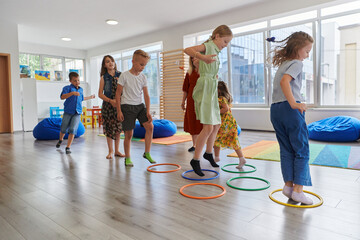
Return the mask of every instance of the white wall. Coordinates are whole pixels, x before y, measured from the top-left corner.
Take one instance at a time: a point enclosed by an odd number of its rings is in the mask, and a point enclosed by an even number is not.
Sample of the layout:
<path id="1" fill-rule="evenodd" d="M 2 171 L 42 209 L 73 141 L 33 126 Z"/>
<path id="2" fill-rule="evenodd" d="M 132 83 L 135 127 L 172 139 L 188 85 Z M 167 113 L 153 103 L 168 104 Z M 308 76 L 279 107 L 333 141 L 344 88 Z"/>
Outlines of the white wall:
<path id="1" fill-rule="evenodd" d="M 87 59 L 86 63 L 88 67 L 86 72 L 88 77 L 89 83 L 89 87 L 88 91 L 92 94 L 96 94 L 96 98 L 92 100 L 95 106 L 100 106 L 102 105 L 102 101 L 99 97 L 98 99 L 98 93 L 100 78 L 100 72 L 102 59 L 94 57 L 90 59 Z"/>
<path id="2" fill-rule="evenodd" d="M 76 58 L 85 59 L 87 54 L 86 50 L 81 50 L 69 48 L 57 47 L 38 44 L 33 43 L 19 42 L 19 52 L 30 53 L 37 54 L 41 54 L 66 57 L 72 58 Z"/>
<path id="3" fill-rule="evenodd" d="M 21 131 L 22 129 L 21 107 L 20 88 L 20 80 L 19 61 L 18 38 L 18 27 L 16 23 L 1 21 L 0 24 L 0 52 L 10 54 L 11 62 L 11 76 L 12 94 L 13 128 L 14 131 Z"/>
<path id="4" fill-rule="evenodd" d="M 22 102 L 22 112 L 23 122 L 22 126 L 24 131 L 32 131 L 34 127 L 38 124 L 38 110 L 37 98 L 36 79 L 32 78 L 21 78 L 20 81 L 21 88 Z"/>

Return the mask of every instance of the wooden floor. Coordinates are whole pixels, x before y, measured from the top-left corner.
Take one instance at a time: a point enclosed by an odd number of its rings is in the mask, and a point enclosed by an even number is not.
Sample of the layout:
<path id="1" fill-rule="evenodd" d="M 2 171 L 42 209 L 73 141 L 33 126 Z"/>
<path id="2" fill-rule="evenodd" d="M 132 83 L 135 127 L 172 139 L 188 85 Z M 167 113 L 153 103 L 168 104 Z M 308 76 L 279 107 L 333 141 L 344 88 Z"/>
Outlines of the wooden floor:
<path id="1" fill-rule="evenodd" d="M 324 204 L 318 208 L 306 209 L 286 207 L 273 202 L 267 197 L 271 191 L 282 187 L 283 183 L 279 163 L 270 161 L 248 160 L 248 163 L 257 167 L 257 172 L 241 175 L 261 177 L 271 181 L 271 188 L 261 191 L 241 191 L 226 186 L 226 180 L 239 175 L 220 170 L 221 177 L 207 182 L 220 184 L 226 188 L 226 194 L 220 198 L 208 200 L 198 200 L 187 198 L 179 194 L 179 190 L 182 186 L 195 182 L 182 178 L 181 173 L 190 169 L 189 162 L 193 155 L 186 150 L 191 146 L 190 142 L 177 144 L 168 146 L 153 144 L 151 154 L 160 163 L 176 163 L 182 166 L 182 170 L 171 173 L 150 173 L 146 169 L 149 164 L 142 156 L 145 144 L 141 142 L 132 142 L 132 159 L 135 166 L 131 168 L 124 167 L 124 158 L 117 158 L 111 161 L 105 159 L 107 151 L 105 138 L 98 135 L 100 129 L 88 129 L 84 136 L 74 141 L 71 155 L 65 155 L 63 145 L 59 150 L 55 148 L 56 141 L 35 141 L 31 133 L 0 134 L 0 240 L 23 239 L 45 240 L 62 239 L 196 239 L 255 239 L 277 240 L 294 239 L 334 239 L 338 240 L 353 239 L 360 239 L 360 171 L 316 166 L 311 166 L 311 173 L 314 186 L 306 189 L 324 197 Z M 274 132 L 242 131 L 240 144 L 244 147 L 261 140 L 275 140 Z M 219 194 L 221 189 L 210 186 L 195 186 L 186 189 L 186 193 L 198 196 L 207 196 Z M 235 180 L 233 185 L 245 187 L 263 187 L 264 183 L 254 180 Z M 226 158 L 231 150 L 223 150 L 221 165 L 238 162 L 236 158 Z M 212 169 L 209 164 L 202 160 L 202 167 Z M 285 201 L 279 193 L 274 196 Z M 157 170 L 171 169 L 169 167 L 157 168 Z M 207 176 L 213 176 L 210 172 Z"/>

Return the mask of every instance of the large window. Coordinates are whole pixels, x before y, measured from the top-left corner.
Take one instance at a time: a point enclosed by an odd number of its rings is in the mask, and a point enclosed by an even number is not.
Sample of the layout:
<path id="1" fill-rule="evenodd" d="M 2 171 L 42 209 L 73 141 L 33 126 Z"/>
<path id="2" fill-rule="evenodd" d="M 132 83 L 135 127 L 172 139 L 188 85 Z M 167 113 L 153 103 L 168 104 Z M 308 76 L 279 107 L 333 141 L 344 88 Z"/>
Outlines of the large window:
<path id="1" fill-rule="evenodd" d="M 266 43 L 264 37 L 274 37 L 278 40 L 283 40 L 295 31 L 304 31 L 311 35 L 315 41 L 309 58 L 303 61 L 303 72 L 301 93 L 305 102 L 315 107 L 352 107 L 360 104 L 360 51 L 360 1 L 352 1 L 339 5 L 334 5 L 329 7 L 303 11 L 272 18 L 249 24 L 241 24 L 231 27 L 234 35 L 228 50 L 223 49 L 219 56 L 221 63 L 218 78 L 227 82 L 234 99 L 234 105 L 241 107 L 269 107 L 272 99 L 273 79 L 277 69 L 266 62 L 272 56 L 271 52 L 278 43 Z M 211 35 L 211 31 L 184 36 L 184 48 L 202 43 Z"/>
<path id="2" fill-rule="evenodd" d="M 42 70 L 49 71 L 50 73 L 50 80 L 52 81 L 57 80 L 61 80 L 58 78 L 56 80 L 55 76 L 55 73 L 58 72 L 63 72 L 63 67 L 62 58 L 50 57 L 44 57 L 43 56 L 42 61 L 43 59 Z M 64 80 L 63 78 L 62 80 Z"/>
<path id="3" fill-rule="evenodd" d="M 360 102 L 360 88 L 359 61 L 357 61 L 359 58 L 360 34 L 360 13 L 324 20 L 321 25 L 321 40 L 322 48 L 320 61 L 321 65 L 320 85 L 321 93 L 321 98 L 320 100 L 322 105 L 358 105 Z"/>
<path id="4" fill-rule="evenodd" d="M 29 67 L 30 69 L 30 74 L 31 78 L 35 78 L 35 72 L 34 70 L 40 69 L 40 55 L 28 54 L 26 54 L 20 53 L 19 58 L 19 64 L 21 65 L 25 65 Z"/>
<path id="5" fill-rule="evenodd" d="M 70 71 L 76 71 L 80 76 L 80 81 L 85 81 L 84 74 L 84 59 L 75 59 L 62 57 L 58 56 L 36 55 L 37 54 L 19 53 L 19 64 L 28 66 L 30 70 L 30 76 L 35 79 L 35 70 L 42 70 L 50 72 L 50 81 L 68 81 L 68 75 Z"/>
<path id="6" fill-rule="evenodd" d="M 74 59 L 66 58 L 65 61 L 66 76 L 68 76 L 71 71 L 75 70 L 80 76 L 80 81 L 84 81 L 84 61 L 80 59 Z"/>
<path id="7" fill-rule="evenodd" d="M 150 100 L 151 104 L 159 104 L 159 83 L 158 85 L 159 73 L 158 71 L 159 67 L 159 53 L 155 52 L 156 53 L 151 53 L 150 56 L 151 57 L 143 72 L 146 76 L 147 77 L 148 89 L 150 97 Z"/>
<path id="8" fill-rule="evenodd" d="M 228 83 L 228 75 L 229 77 L 228 66 L 229 62 L 228 60 L 227 47 L 220 52 L 219 56 L 219 60 L 220 62 L 218 76 L 219 80 L 226 81 L 224 82 Z"/>
<path id="9" fill-rule="evenodd" d="M 265 104 L 265 93 L 264 70 L 264 38 L 262 33 L 258 33 L 254 34 L 246 35 L 232 38 L 230 50 L 231 54 L 231 86 L 234 104 Z"/>

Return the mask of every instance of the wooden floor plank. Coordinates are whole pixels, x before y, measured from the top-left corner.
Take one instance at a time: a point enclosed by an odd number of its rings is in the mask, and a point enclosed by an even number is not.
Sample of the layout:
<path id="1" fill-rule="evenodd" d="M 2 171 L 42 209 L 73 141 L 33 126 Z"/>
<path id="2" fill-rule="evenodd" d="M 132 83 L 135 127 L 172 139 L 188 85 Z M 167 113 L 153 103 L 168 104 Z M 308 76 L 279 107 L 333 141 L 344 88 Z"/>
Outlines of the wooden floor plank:
<path id="1" fill-rule="evenodd" d="M 20 199 L 10 190 L 5 188 L 1 188 L 0 201 L 0 216 L 4 219 L 26 239 L 79 239 L 72 234 L 67 230 L 55 223 L 25 202 Z"/>
<path id="2" fill-rule="evenodd" d="M 3 218 L 0 215 L 0 240 L 25 240 L 25 238 L 16 230 Z"/>
<path id="3" fill-rule="evenodd" d="M 349 236 L 345 236 L 342 234 L 338 234 L 335 232 L 313 226 L 309 223 L 305 222 L 312 217 L 306 216 L 299 216 L 288 218 L 284 218 L 263 213 L 252 221 L 252 223 L 267 228 L 281 232 L 286 233 L 292 233 L 295 237 L 290 239 L 297 239 L 316 240 L 320 239 L 333 240 L 347 240 L 356 239 L 358 238 L 353 238 Z"/>
<path id="4" fill-rule="evenodd" d="M 144 149 L 144 142 L 132 142 L 132 159 L 135 166 L 131 168 L 124 167 L 124 158 L 105 159 L 107 151 L 106 138 L 98 136 L 100 129 L 87 129 L 84 136 L 73 141 L 72 154 L 68 155 L 64 153 L 65 142 L 59 150 L 55 148 L 56 141 L 36 141 L 30 133 L 0 134 L 0 214 L 0 239 L 145 239 L 276 239 L 360 239 L 359 198 L 360 171 L 354 170 L 316 166 L 310 166 L 314 186 L 305 188 L 324 197 L 324 205 L 313 209 L 301 209 L 286 207 L 272 202 L 268 196 L 269 192 L 283 186 L 283 182 L 279 162 L 248 159 L 248 163 L 256 166 L 257 172 L 240 175 L 261 177 L 270 181 L 272 187 L 263 191 L 240 191 L 227 186 L 226 180 L 239 175 L 216 169 L 221 175 L 217 178 L 206 182 L 216 183 L 225 187 L 228 192 L 222 197 L 209 200 L 195 200 L 179 195 L 179 188 L 194 181 L 182 178 L 181 173 L 192 168 L 189 163 L 193 155 L 187 151 L 192 142 L 169 145 L 152 144 L 151 155 L 160 163 L 175 163 L 181 165 L 182 170 L 171 173 L 151 173 L 145 170 L 150 164 L 142 156 Z M 243 130 L 240 139 L 242 148 L 262 140 L 276 140 L 274 132 L 250 131 Z M 209 186 L 198 186 L 186 189 L 187 192 L 195 195 L 208 196 L 218 194 L 220 189 Z M 236 158 L 225 157 L 232 150 L 221 150 L 221 165 L 238 162 Z M 238 186 L 257 187 L 262 183 L 246 180 L 231 182 Z M 201 160 L 202 168 L 213 169 L 207 161 Z M 358 147 L 358 142 L 346 144 Z M 280 192 L 278 198 L 287 201 Z"/>

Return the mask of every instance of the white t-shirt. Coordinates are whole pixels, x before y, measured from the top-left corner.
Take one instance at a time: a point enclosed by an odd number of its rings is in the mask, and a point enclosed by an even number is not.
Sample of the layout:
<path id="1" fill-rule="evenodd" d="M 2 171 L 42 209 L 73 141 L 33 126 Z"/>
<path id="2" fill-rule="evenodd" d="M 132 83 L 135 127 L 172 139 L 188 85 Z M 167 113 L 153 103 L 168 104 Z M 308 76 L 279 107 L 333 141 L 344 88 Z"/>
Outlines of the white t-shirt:
<path id="1" fill-rule="evenodd" d="M 118 84 L 122 86 L 123 88 L 121 99 L 121 104 L 138 105 L 142 103 L 143 103 L 143 88 L 147 86 L 147 81 L 146 76 L 142 73 L 141 72 L 138 76 L 134 75 L 128 71 L 121 73 Z"/>

